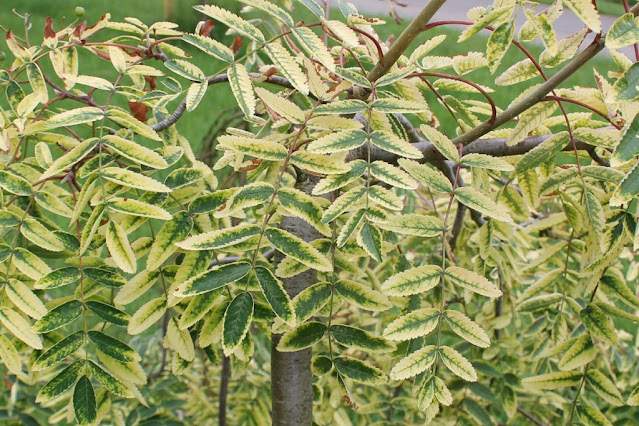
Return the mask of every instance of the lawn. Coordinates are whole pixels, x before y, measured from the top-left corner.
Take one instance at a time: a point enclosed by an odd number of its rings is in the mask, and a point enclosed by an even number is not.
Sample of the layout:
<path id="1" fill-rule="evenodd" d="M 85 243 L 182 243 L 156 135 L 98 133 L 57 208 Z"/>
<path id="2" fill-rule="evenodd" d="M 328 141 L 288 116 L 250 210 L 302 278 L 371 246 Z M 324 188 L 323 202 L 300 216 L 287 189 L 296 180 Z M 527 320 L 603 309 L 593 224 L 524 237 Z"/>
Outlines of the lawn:
<path id="1" fill-rule="evenodd" d="M 201 17 L 190 7 L 195 1 L 174 1 L 173 12 L 165 17 L 162 2 L 145 0 L 128 0 L 125 7 L 111 7 L 114 3 L 103 0 L 57 0 L 53 3 L 40 0 L 21 0 L 17 1 L 5 1 L 0 8 L 0 24 L 6 28 L 12 28 L 20 37 L 23 33 L 23 20 L 12 12 L 12 6 L 22 13 L 30 13 L 33 26 L 30 32 L 30 39 L 35 41 L 42 37 L 44 18 L 50 16 L 54 18 L 54 29 L 59 29 L 63 23 L 75 20 L 74 10 L 77 5 L 85 7 L 85 14 L 81 19 L 86 19 L 90 25 L 107 12 L 111 12 L 112 20 L 122 21 L 126 16 L 133 16 L 148 24 L 156 21 L 169 20 L 178 23 L 181 29 L 191 31 Z M 235 107 L 227 85 L 217 85 L 211 88 L 196 111 L 183 117 L 179 124 L 180 131 L 196 149 L 200 147 L 212 124 L 223 113 Z M 432 51 L 433 55 L 450 55 L 461 54 L 471 51 L 484 51 L 488 35 L 487 31 L 463 43 L 456 43 L 460 28 L 439 27 L 419 36 L 415 46 L 438 34 L 446 34 L 446 41 Z M 512 45 L 497 73 L 492 76 L 487 69 L 478 70 L 466 76 L 478 84 L 494 87 L 493 79 L 511 65 L 525 57 Z M 82 74 L 91 74 L 113 79 L 112 67 L 104 61 L 86 52 L 80 59 Z M 520 93 L 531 84 L 541 82 L 541 77 L 514 86 L 497 89 L 493 96 L 498 107 L 505 108 Z M 212 74 L 224 68 L 223 64 L 183 43 L 183 48 L 193 55 L 192 61 L 207 73 Z M 426 93 L 427 98 L 437 116 L 442 122 L 443 130 L 452 134 L 455 126 L 444 107 L 440 105 L 431 93 Z M 566 86 L 592 86 L 594 82 L 591 65 L 579 71 L 566 82 Z M 386 25 L 375 27 L 383 40 L 393 34 L 398 35 L 407 24 L 407 20 L 398 25 L 390 19 Z M 595 68 L 604 75 L 615 66 L 608 57 L 599 57 L 592 61 Z M 301 6 L 296 12 L 295 17 L 308 23 L 317 20 Z M 230 45 L 231 38 L 224 35 L 224 27 L 220 25 L 214 29 L 213 36 Z M 537 43 L 525 44 L 537 58 L 543 49 Z M 238 10 L 237 3 L 229 0 L 214 3 Z M 339 11 L 335 8 L 331 11 L 337 19 Z M 549 77 L 559 69 L 548 70 Z M 481 99 L 480 95 L 461 95 Z M 150 3 L 156 4 L 157 8 L 149 7 Z M 5 46 L 1 46 L 0 50 L 6 50 Z"/>

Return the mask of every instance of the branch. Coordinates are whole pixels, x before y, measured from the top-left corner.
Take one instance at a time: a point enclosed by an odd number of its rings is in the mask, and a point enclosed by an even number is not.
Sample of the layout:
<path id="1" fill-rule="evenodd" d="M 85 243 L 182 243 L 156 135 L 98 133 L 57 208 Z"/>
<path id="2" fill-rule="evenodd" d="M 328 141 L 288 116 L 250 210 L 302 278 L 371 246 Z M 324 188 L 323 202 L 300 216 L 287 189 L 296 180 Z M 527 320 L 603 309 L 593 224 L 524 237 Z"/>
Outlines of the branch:
<path id="1" fill-rule="evenodd" d="M 452 140 L 453 144 L 461 144 L 466 145 L 478 139 L 485 134 L 509 121 L 541 101 L 551 92 L 583 66 L 587 62 L 600 52 L 605 46 L 605 35 L 598 37 L 585 49 L 567 65 L 528 95 L 525 99 L 512 106 L 497 116 L 493 122 L 488 121 L 484 122 L 467 132 L 459 136 Z M 636 16 L 639 14 L 639 3 L 629 10 Z"/>
<path id="2" fill-rule="evenodd" d="M 392 45 L 388 51 L 368 74 L 367 79 L 372 82 L 376 81 L 391 69 L 391 68 L 408 47 L 421 32 L 421 28 L 427 24 L 432 17 L 445 2 L 447 0 L 431 0 L 413 20 Z"/>
<path id="3" fill-rule="evenodd" d="M 152 129 L 156 131 L 161 131 L 176 123 L 186 110 L 186 99 L 184 99 L 178 106 L 174 112 L 168 117 L 151 126 Z M 259 80 L 263 79 L 264 82 L 288 88 L 293 89 L 292 84 L 286 79 L 282 77 L 273 75 L 273 76 L 266 77 L 258 73 L 248 73 L 251 77 Z M 228 74 L 221 74 L 208 79 L 208 85 L 211 85 L 228 81 Z"/>

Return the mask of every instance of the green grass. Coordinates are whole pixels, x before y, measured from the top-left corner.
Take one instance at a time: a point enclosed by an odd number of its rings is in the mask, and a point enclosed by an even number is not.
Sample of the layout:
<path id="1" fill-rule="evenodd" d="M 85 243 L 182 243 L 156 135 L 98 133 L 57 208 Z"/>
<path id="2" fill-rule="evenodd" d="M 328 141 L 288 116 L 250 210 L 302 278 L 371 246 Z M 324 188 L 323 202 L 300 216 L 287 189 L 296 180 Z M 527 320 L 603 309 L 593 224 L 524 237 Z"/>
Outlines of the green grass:
<path id="1" fill-rule="evenodd" d="M 165 17 L 161 1 L 128 0 L 125 7 L 121 4 L 104 0 L 57 0 L 51 3 L 40 0 L 22 0 L 0 7 L 0 23 L 6 28 L 13 28 L 18 36 L 24 36 L 23 21 L 11 11 L 12 7 L 18 8 L 18 12 L 31 14 L 32 27 L 29 38 L 35 43 L 42 37 L 44 18 L 50 15 L 54 20 L 54 30 L 61 29 L 62 23 L 75 21 L 74 8 L 79 5 L 85 8 L 86 14 L 81 19 L 86 19 L 90 25 L 107 12 L 111 12 L 112 20 L 121 21 L 127 16 L 133 16 L 148 24 L 162 20 L 168 20 L 178 23 L 183 30 L 192 31 L 200 17 L 191 7 L 197 1 L 174 1 L 173 14 Z M 178 124 L 179 130 L 191 143 L 195 150 L 199 149 L 211 126 L 224 114 L 236 108 L 228 85 L 221 84 L 211 88 L 196 111 L 185 115 Z M 419 36 L 413 47 L 438 34 L 447 34 L 447 40 L 433 51 L 433 55 L 448 55 L 463 54 L 470 51 L 484 51 L 489 33 L 485 32 L 462 43 L 457 43 L 459 29 L 439 27 Z M 593 67 L 604 75 L 615 66 L 609 58 L 601 57 L 593 60 L 569 79 L 563 86 L 594 86 Z M 464 76 L 479 84 L 494 87 L 494 77 L 525 56 L 512 45 L 496 74 L 492 76 L 486 68 Z M 82 74 L 96 75 L 113 79 L 115 75 L 110 64 L 87 52 L 82 52 L 80 59 L 80 70 Z M 504 108 L 520 93 L 532 84 L 541 82 L 541 77 L 513 86 L 496 89 L 492 96 L 498 106 Z M 223 69 L 225 65 L 181 42 L 180 46 L 193 55 L 192 62 L 200 67 L 208 74 L 213 74 Z M 442 123 L 443 130 L 451 134 L 456 126 L 446 110 L 431 93 L 426 93 L 427 100 Z M 386 39 L 393 34 L 397 35 L 408 25 L 406 20 L 400 24 L 388 19 L 387 24 L 375 27 L 381 38 Z M 310 23 L 318 20 L 302 7 L 298 7 L 294 18 Z M 232 38 L 225 36 L 223 26 L 219 25 L 214 29 L 213 36 L 229 45 Z M 525 44 L 537 58 L 543 49 L 537 43 Z M 222 0 L 214 3 L 237 10 L 237 3 L 231 0 Z M 448 94 L 462 98 L 482 99 L 481 95 L 463 94 L 448 92 Z M 124 98 L 115 96 L 114 101 L 125 108 Z M 339 11 L 334 7 L 332 14 L 334 18 L 339 19 Z M 108 36 L 116 36 L 120 33 L 104 32 Z M 546 72 L 549 76 L 556 72 L 557 68 Z M 0 50 L 6 50 L 5 45 L 0 45 Z"/>

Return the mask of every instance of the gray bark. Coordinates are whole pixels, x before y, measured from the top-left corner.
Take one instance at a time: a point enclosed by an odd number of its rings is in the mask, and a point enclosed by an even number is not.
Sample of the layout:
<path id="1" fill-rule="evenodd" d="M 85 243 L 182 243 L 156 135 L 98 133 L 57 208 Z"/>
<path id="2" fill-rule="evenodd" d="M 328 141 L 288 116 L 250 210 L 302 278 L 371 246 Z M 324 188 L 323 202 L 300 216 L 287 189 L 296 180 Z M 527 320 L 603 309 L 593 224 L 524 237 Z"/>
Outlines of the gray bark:
<path id="1" fill-rule="evenodd" d="M 271 365 L 271 375 L 272 421 L 273 425 L 299 425 L 304 426 L 312 424 L 312 412 L 313 396 L 311 362 L 312 352 L 311 348 L 296 352 L 279 352 L 276 348 L 282 335 L 272 334 Z M 279 227 L 306 241 L 312 241 L 322 236 L 315 229 L 303 220 L 291 217 L 284 217 Z M 291 299 L 304 289 L 317 281 L 317 273 L 312 269 L 292 277 L 283 280 L 283 286 Z M 305 174 L 298 170 L 298 178 L 295 188 L 309 194 L 319 178 Z M 275 257 L 279 261 L 283 257 L 278 252 Z"/>

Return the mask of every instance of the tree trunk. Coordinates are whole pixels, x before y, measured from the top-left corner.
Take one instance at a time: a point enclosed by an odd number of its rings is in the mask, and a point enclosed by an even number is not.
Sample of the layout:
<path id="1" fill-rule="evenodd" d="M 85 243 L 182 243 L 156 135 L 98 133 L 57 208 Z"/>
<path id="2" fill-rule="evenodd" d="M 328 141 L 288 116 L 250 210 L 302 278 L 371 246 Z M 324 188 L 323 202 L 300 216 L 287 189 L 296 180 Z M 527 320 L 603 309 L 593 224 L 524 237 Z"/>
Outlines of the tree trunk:
<path id="1" fill-rule="evenodd" d="M 313 397 L 311 363 L 312 352 L 311 348 L 296 352 L 278 352 L 276 348 L 282 335 L 272 334 L 271 369 L 272 425 L 294 425 L 307 426 L 312 424 L 312 411 Z M 311 241 L 321 237 L 317 231 L 303 220 L 291 217 L 284 217 L 280 225 L 281 228 L 306 241 Z M 284 279 L 283 284 L 286 291 L 291 298 L 295 297 L 301 291 L 317 281 L 317 273 L 313 270 L 309 270 L 290 278 Z M 309 194 L 318 179 L 298 171 L 298 180 L 295 187 L 300 190 Z"/>

